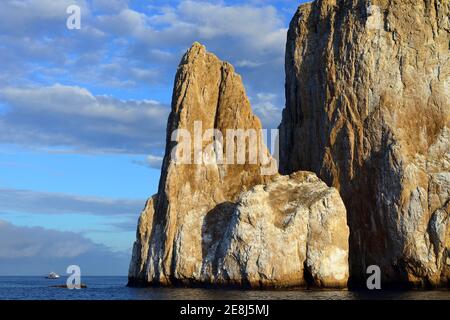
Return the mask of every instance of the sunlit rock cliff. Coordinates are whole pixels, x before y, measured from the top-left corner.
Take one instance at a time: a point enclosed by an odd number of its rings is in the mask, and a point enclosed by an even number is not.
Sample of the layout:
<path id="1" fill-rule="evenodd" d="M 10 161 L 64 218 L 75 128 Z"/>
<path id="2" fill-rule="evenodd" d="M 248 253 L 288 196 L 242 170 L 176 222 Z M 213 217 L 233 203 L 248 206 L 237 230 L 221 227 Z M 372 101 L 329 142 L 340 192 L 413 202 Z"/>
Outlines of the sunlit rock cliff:
<path id="1" fill-rule="evenodd" d="M 448 285 L 450 276 L 450 228 L 449 215 L 450 175 L 450 58 L 449 51 L 450 37 L 449 0 L 341 0 L 320 0 L 300 6 L 289 27 L 286 51 L 286 103 L 281 126 L 281 172 L 287 174 L 300 170 L 314 171 L 321 179 L 339 190 L 347 209 L 350 232 L 350 270 L 352 283 L 365 285 L 366 269 L 369 265 L 381 266 L 383 284 L 425 287 Z"/>

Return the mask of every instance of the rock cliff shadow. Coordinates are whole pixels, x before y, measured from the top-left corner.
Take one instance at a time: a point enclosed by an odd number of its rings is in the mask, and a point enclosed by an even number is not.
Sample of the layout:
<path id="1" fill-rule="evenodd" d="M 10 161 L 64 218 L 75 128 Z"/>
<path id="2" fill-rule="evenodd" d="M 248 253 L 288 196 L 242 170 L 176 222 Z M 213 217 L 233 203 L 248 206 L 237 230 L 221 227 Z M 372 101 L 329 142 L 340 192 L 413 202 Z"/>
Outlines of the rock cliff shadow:
<path id="1" fill-rule="evenodd" d="M 213 268 L 212 272 L 215 272 L 217 268 L 216 263 L 216 252 L 226 231 L 230 225 L 233 212 L 236 206 L 235 203 L 229 202 L 226 202 L 219 204 L 207 213 L 203 221 L 202 228 L 202 261 L 203 269 L 209 266 Z"/>

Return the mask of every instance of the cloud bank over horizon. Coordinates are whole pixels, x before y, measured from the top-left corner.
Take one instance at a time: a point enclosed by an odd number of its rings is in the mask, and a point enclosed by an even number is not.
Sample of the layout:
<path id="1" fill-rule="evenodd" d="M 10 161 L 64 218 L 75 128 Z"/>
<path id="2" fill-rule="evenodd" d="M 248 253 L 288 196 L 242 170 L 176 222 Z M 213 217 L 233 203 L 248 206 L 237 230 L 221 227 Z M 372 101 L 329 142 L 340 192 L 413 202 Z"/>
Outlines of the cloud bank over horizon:
<path id="1" fill-rule="evenodd" d="M 80 265 L 83 275 L 126 275 L 127 260 L 129 259 L 129 254 L 124 252 L 115 252 L 103 245 L 97 244 L 86 238 L 76 233 L 56 231 L 38 227 L 19 227 L 2 220 L 0 220 L 0 275 L 44 275 L 53 270 L 61 274 L 65 274 L 66 267 L 73 264 Z"/>
<path id="2" fill-rule="evenodd" d="M 148 100 L 122 100 L 109 96 L 95 96 L 87 90 L 76 86 L 67 86 L 56 84 L 51 86 L 22 88 L 7 87 L 0 89 L 0 98 L 7 107 L 0 119 L 0 143 L 8 143 L 28 146 L 55 147 L 65 148 L 76 153 L 115 153 L 144 154 L 163 148 L 165 141 L 165 124 L 163 120 L 167 118 L 169 111 L 168 107 L 157 102 Z"/>
<path id="3" fill-rule="evenodd" d="M 138 212 L 142 209 L 145 199 L 139 199 L 135 200 L 127 199 L 114 199 L 102 197 L 91 197 L 76 195 L 17 189 L 10 189 L 0 188 L 0 212 L 34 213 L 41 214 L 58 215 L 71 214 L 102 215 L 111 216 L 115 215 L 120 216 L 127 216 L 131 215 L 135 217 Z"/>

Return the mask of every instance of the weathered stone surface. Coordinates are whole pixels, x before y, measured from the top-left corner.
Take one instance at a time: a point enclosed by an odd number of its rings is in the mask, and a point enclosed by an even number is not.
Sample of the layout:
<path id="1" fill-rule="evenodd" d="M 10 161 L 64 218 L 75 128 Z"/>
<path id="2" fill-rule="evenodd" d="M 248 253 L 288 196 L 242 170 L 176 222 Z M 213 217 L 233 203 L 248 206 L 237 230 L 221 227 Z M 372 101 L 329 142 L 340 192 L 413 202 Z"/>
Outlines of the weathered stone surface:
<path id="1" fill-rule="evenodd" d="M 214 278 L 209 281 L 242 286 L 247 285 L 254 287 L 270 287 L 309 286 L 335 288 L 346 287 L 348 276 L 348 240 L 349 232 L 346 222 L 346 210 L 337 190 L 329 187 L 312 173 L 306 172 L 299 172 L 289 176 L 279 176 L 266 185 L 259 185 L 241 195 L 228 227 L 216 250 L 207 251 L 208 265 Z"/>
<path id="2" fill-rule="evenodd" d="M 137 283 L 141 283 L 145 282 L 146 276 L 146 271 L 147 261 L 149 246 L 154 214 L 155 210 L 155 201 L 157 197 L 153 195 L 147 202 L 141 214 L 139 219 L 138 224 L 136 235 L 136 240 L 133 246 L 132 259 L 130 263 L 129 272 L 129 276 Z"/>
<path id="3" fill-rule="evenodd" d="M 351 278 L 357 283 L 364 283 L 366 267 L 373 264 L 382 268 L 382 281 L 387 284 L 404 284 L 418 286 L 444 286 L 449 283 L 449 237 L 450 144 L 449 129 L 450 111 L 449 0 L 414 1 L 410 0 L 318 0 L 301 6 L 292 20 L 288 34 L 286 57 L 286 105 L 281 126 L 282 135 L 280 155 L 283 174 L 305 169 L 317 173 L 320 178 L 339 189 L 347 208 L 350 237 Z"/>
<path id="4" fill-rule="evenodd" d="M 292 178 L 261 175 L 261 169 L 267 167 L 258 160 L 256 164 L 182 164 L 174 162 L 172 151 L 177 142 L 171 142 L 171 136 L 175 129 L 186 129 L 194 136 L 194 122 L 202 121 L 202 130 L 215 128 L 223 132 L 229 129 L 261 129 L 260 121 L 253 115 L 241 80 L 230 64 L 221 61 L 197 42 L 184 56 L 177 73 L 172 101 L 172 111 L 169 117 L 167 131 L 167 146 L 158 193 L 147 204 L 140 219 L 129 272 L 129 285 L 183 285 L 202 284 L 233 285 L 260 287 L 279 286 L 295 286 L 304 284 L 304 268 L 310 273 L 313 284 L 320 286 L 345 286 L 348 274 L 347 245 L 348 232 L 344 208 L 336 190 L 328 187 L 311 174 L 300 173 Z M 249 219 L 264 230 L 252 228 L 248 223 Z M 227 145 L 226 136 L 222 144 Z M 194 150 L 190 155 L 195 158 Z"/>

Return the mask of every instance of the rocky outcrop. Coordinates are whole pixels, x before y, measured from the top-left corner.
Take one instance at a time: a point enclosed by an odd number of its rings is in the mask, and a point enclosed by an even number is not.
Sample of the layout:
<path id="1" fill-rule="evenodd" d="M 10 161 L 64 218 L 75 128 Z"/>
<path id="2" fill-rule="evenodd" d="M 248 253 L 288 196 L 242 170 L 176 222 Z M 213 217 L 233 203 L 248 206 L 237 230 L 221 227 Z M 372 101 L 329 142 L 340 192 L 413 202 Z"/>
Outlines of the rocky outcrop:
<path id="1" fill-rule="evenodd" d="M 450 186 L 450 138 L 449 131 L 450 109 L 449 2 L 441 0 L 414 1 L 410 0 L 319 0 L 301 6 L 292 20 L 288 34 L 286 54 L 286 103 L 281 126 L 281 171 L 286 174 L 300 170 L 312 170 L 322 179 L 339 190 L 347 209 L 350 234 L 351 279 L 357 284 L 365 283 L 366 269 L 369 265 L 379 265 L 382 271 L 382 281 L 386 284 L 421 286 L 444 286 L 449 284 L 450 242 L 449 202 Z"/>
<path id="2" fill-rule="evenodd" d="M 306 172 L 299 172 L 289 176 L 278 176 L 267 185 L 259 185 L 241 195 L 231 216 L 231 220 L 227 229 L 221 240 L 208 248 L 218 246 L 218 250 L 207 250 L 207 274 L 214 275 L 209 281 L 242 286 L 247 285 L 254 287 L 277 287 L 308 286 L 332 288 L 346 287 L 349 272 L 348 267 L 348 240 L 349 232 L 346 223 L 346 210 L 337 190 L 329 187 L 312 173 Z"/>
<path id="3" fill-rule="evenodd" d="M 241 150 L 238 145 L 238 138 L 225 134 L 229 129 L 260 130 L 261 123 L 252 112 L 241 79 L 230 64 L 223 62 L 196 42 L 183 58 L 177 72 L 172 100 L 172 108 L 167 127 L 167 144 L 158 193 L 149 200 L 140 218 L 129 274 L 129 285 L 232 285 L 258 287 L 298 286 L 306 284 L 305 273 L 309 275 L 311 285 L 345 287 L 348 275 L 348 232 L 345 208 L 336 190 L 328 187 L 312 174 L 300 173 L 291 177 L 279 177 L 275 170 L 270 176 L 264 171 L 274 165 L 274 159 L 269 156 L 260 136 L 244 139 L 245 163 L 238 162 L 239 150 L 233 163 L 221 161 L 231 149 Z M 222 139 L 210 134 L 202 141 L 192 141 L 193 147 L 184 147 L 188 137 L 204 136 L 207 129 L 216 129 L 224 134 Z M 261 157 L 253 161 L 249 147 L 256 144 Z M 335 271 L 329 263 L 338 265 Z M 192 159 L 192 163 L 179 161 Z"/>
<path id="4" fill-rule="evenodd" d="M 138 224 L 136 235 L 136 240 L 134 244 L 132 254 L 132 258 L 129 269 L 129 276 L 135 284 L 143 283 L 146 278 L 146 273 L 147 261 L 150 243 L 150 238 L 151 234 L 154 215 L 155 211 L 155 207 L 157 196 L 155 195 L 149 199 L 145 205 L 144 209 L 141 214 L 139 219 Z"/>

